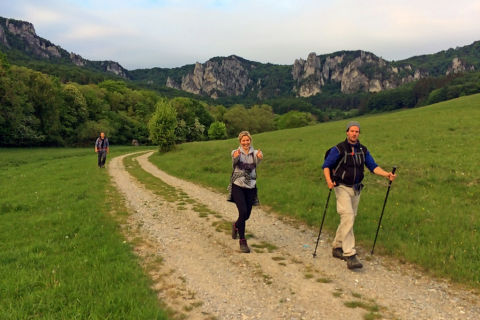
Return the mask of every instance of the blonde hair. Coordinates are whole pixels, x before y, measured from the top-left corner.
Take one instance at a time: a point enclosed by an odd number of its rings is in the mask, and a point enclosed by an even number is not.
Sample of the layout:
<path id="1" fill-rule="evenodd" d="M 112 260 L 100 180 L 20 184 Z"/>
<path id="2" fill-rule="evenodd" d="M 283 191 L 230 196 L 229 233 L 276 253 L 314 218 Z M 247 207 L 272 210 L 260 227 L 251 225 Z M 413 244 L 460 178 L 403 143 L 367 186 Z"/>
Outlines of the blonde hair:
<path id="1" fill-rule="evenodd" d="M 238 140 L 241 141 L 241 140 L 244 136 L 248 136 L 251 142 L 252 140 L 251 134 L 247 131 L 243 131 L 241 132 L 240 132 L 238 136 Z"/>

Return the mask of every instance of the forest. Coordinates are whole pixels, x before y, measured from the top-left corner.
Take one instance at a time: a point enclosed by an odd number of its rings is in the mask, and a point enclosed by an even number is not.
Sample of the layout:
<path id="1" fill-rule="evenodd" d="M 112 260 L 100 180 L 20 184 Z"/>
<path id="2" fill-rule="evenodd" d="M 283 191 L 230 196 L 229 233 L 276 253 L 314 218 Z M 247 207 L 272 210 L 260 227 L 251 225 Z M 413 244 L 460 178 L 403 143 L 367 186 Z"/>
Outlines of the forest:
<path id="1" fill-rule="evenodd" d="M 242 130 L 249 130 L 253 133 L 305 126 L 321 122 L 351 117 L 362 114 L 383 112 L 403 108 L 413 108 L 480 92 L 480 72 L 460 73 L 437 77 L 427 77 L 394 89 L 376 93 L 341 94 L 333 88 L 315 96 L 307 98 L 284 96 L 263 100 L 246 97 L 231 97 L 215 100 L 186 93 L 182 97 L 182 91 L 172 89 L 164 90 L 142 87 L 137 83 L 117 78 L 102 78 L 87 70 L 83 78 L 78 68 L 68 67 L 56 69 L 61 74 L 53 75 L 9 63 L 7 55 L 0 53 L 0 146 L 89 146 L 102 130 L 106 132 L 112 144 L 129 145 L 134 138 L 141 144 L 152 144 L 148 125 L 153 113 L 160 107 L 168 105 L 174 109 L 176 118 L 175 143 L 232 137 Z M 72 80 L 80 80 L 81 84 Z"/>

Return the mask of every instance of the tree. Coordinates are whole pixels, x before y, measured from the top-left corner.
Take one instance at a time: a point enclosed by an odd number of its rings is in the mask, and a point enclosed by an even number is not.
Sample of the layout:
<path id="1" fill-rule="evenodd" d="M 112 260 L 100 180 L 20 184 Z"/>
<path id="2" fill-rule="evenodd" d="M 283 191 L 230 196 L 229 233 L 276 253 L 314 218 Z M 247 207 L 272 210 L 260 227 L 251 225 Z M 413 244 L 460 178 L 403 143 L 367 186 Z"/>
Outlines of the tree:
<path id="1" fill-rule="evenodd" d="M 170 104 L 175 108 L 177 116 L 177 120 L 180 125 L 177 131 L 177 140 L 190 142 L 191 141 L 197 141 L 205 139 L 204 130 L 209 127 L 214 120 L 210 113 L 205 108 L 203 104 L 196 100 L 188 98 L 184 98 L 178 97 L 170 100 Z"/>
<path id="2" fill-rule="evenodd" d="M 64 102 L 62 108 L 60 109 L 60 113 L 59 117 L 62 128 L 62 134 L 67 141 L 74 137 L 77 130 L 77 127 L 88 119 L 88 112 L 85 98 L 79 89 L 75 85 L 71 84 L 67 84 L 63 86 L 63 98 Z"/>
<path id="3" fill-rule="evenodd" d="M 225 139 L 227 138 L 227 132 L 226 128 L 225 123 L 218 121 L 216 121 L 211 124 L 209 129 L 208 130 L 208 136 L 210 140 L 214 140 Z"/>
<path id="4" fill-rule="evenodd" d="M 274 114 L 271 106 L 265 104 L 261 105 L 256 105 L 252 107 L 252 108 L 248 110 L 250 121 L 249 129 L 251 130 L 251 133 L 258 133 L 267 131 L 271 131 L 275 129 L 274 118 L 275 120 L 275 114 Z"/>
<path id="5" fill-rule="evenodd" d="M 174 107 L 167 100 L 162 100 L 157 103 L 155 112 L 153 114 L 148 124 L 149 131 L 150 135 L 150 139 L 153 143 L 159 145 L 160 152 L 167 152 L 173 149 L 175 145 L 175 129 L 177 125 L 177 115 Z"/>
<path id="6" fill-rule="evenodd" d="M 226 125 L 227 129 L 228 136 L 232 137 L 237 135 L 240 132 L 244 130 L 250 130 L 249 114 L 246 108 L 242 105 L 236 105 L 227 110 L 227 111 L 224 115 L 224 121 Z"/>
<path id="7" fill-rule="evenodd" d="M 306 112 L 292 111 L 280 116 L 276 120 L 277 128 L 280 129 L 294 128 L 306 126 L 311 124 L 315 122 L 315 120 L 311 114 Z"/>
<path id="8" fill-rule="evenodd" d="M 211 106 L 207 105 L 207 111 L 211 114 L 215 121 L 219 121 L 221 122 L 223 121 L 223 117 L 227 110 L 227 109 L 225 106 L 221 105 Z"/>
<path id="9" fill-rule="evenodd" d="M 87 121 L 79 126 L 78 131 L 76 142 L 77 146 L 92 146 L 98 136 L 100 132 L 104 132 L 111 142 L 110 137 L 115 137 L 116 131 L 109 122 L 108 120 L 104 119 L 99 121 Z"/>

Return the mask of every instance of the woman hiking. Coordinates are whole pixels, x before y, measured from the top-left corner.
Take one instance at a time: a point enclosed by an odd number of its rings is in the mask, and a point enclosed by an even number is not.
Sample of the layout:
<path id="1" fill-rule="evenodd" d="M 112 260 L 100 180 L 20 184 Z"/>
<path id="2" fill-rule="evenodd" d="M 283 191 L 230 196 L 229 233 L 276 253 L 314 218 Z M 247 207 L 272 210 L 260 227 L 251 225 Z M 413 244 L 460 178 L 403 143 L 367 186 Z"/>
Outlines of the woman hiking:
<path id="1" fill-rule="evenodd" d="M 252 145 L 252 137 L 248 131 L 242 131 L 238 137 L 240 146 L 231 152 L 233 166 L 233 170 L 229 187 L 230 194 L 228 200 L 236 203 L 239 215 L 237 221 L 232 224 L 232 238 L 236 240 L 239 236 L 240 251 L 246 253 L 250 252 L 245 236 L 245 225 L 250 216 L 253 205 L 259 205 L 257 194 L 256 181 L 256 167 L 261 161 L 263 157 L 261 150 L 255 150 Z"/>

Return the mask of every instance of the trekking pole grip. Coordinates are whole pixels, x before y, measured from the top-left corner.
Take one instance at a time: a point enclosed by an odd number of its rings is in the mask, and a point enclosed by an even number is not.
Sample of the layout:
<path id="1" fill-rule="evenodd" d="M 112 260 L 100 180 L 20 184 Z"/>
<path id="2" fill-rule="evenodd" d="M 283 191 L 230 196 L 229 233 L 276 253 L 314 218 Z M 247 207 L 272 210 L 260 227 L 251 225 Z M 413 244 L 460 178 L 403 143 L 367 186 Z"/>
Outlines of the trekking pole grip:
<path id="1" fill-rule="evenodd" d="M 397 167 L 395 166 L 393 166 L 392 170 L 392 174 L 395 174 Z M 390 187 L 392 183 L 392 182 L 390 179 L 388 186 Z"/>

